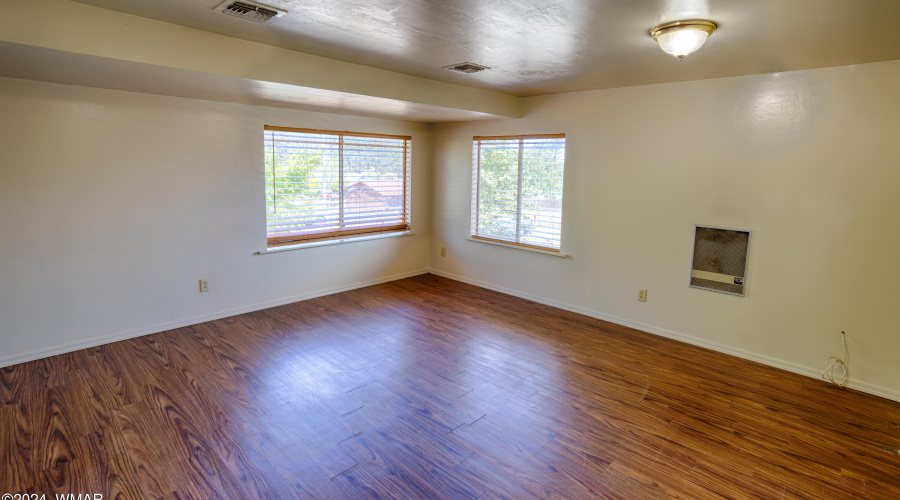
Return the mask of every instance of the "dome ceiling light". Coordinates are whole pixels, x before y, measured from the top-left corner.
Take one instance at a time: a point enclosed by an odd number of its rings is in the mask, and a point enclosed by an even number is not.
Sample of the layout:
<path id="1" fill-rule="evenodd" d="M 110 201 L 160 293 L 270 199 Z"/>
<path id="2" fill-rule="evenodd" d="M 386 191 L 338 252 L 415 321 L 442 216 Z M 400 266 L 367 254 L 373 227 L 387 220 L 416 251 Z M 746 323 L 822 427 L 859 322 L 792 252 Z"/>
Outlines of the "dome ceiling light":
<path id="1" fill-rule="evenodd" d="M 650 35 L 658 42 L 662 50 L 675 56 L 680 61 L 687 55 L 699 49 L 718 26 L 715 22 L 707 20 L 685 20 L 670 22 L 656 26 L 650 31 Z"/>

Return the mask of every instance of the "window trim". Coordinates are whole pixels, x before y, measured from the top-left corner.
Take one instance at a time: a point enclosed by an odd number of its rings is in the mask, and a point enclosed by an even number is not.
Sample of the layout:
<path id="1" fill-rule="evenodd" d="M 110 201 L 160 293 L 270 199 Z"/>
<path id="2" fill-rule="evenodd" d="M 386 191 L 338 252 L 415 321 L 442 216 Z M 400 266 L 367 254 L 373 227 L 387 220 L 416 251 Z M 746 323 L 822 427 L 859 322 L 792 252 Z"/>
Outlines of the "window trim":
<path id="1" fill-rule="evenodd" d="M 263 130 L 265 130 L 300 133 L 312 133 L 328 135 L 345 135 L 361 137 L 379 138 L 412 140 L 412 136 L 387 134 L 369 133 L 320 129 L 299 128 L 291 127 L 275 126 L 265 125 Z"/>
<path id="2" fill-rule="evenodd" d="M 379 240 L 398 237 L 413 236 L 419 234 L 413 230 L 384 233 L 376 233 L 358 236 L 309 242 L 288 244 L 277 246 L 269 246 L 262 250 L 255 252 L 254 255 L 266 255 L 279 253 L 288 251 L 315 248 L 327 246 Z"/>
<path id="3" fill-rule="evenodd" d="M 477 238 L 470 236 L 465 239 L 472 242 L 510 248 L 518 250 L 522 250 L 555 257 L 565 258 L 569 256 L 568 253 L 561 250 L 555 251 L 548 250 L 543 247 L 531 247 L 514 244 L 506 241 L 483 238 Z"/>
<path id="4" fill-rule="evenodd" d="M 500 141 L 519 140 L 517 187 L 516 235 L 518 239 L 520 233 L 522 196 L 522 154 L 524 139 L 565 139 L 565 133 L 556 133 L 554 134 L 528 134 L 493 136 L 474 136 L 472 140 L 477 146 L 477 151 L 474 155 L 476 160 L 473 166 L 475 173 L 473 177 L 474 187 L 473 191 L 474 197 L 473 203 L 474 209 L 472 213 L 473 221 L 470 225 L 469 240 L 498 244 L 504 246 L 519 247 L 523 249 L 565 256 L 561 249 L 495 238 L 477 234 L 477 230 L 479 226 L 481 211 L 481 141 L 495 140 Z M 562 217 L 562 207 L 560 207 L 560 224 Z M 562 246 L 560 233 L 560 247 Z"/>
<path id="5" fill-rule="evenodd" d="M 335 136 L 339 136 L 339 165 L 338 169 L 340 190 L 339 212 L 343 214 L 344 206 L 343 177 L 343 142 L 345 137 L 384 138 L 404 141 L 403 151 L 402 200 L 402 215 L 403 223 L 386 226 L 374 226 L 351 229 L 323 230 L 298 233 L 269 237 L 267 223 L 267 248 L 277 248 L 282 246 L 311 244 L 331 240 L 345 241 L 354 237 L 369 237 L 379 234 L 401 233 L 411 231 L 410 213 L 411 205 L 411 146 L 413 136 L 303 128 L 264 125 L 264 132 L 285 132 L 303 134 L 315 134 Z M 342 214 L 338 219 L 343 220 Z"/>

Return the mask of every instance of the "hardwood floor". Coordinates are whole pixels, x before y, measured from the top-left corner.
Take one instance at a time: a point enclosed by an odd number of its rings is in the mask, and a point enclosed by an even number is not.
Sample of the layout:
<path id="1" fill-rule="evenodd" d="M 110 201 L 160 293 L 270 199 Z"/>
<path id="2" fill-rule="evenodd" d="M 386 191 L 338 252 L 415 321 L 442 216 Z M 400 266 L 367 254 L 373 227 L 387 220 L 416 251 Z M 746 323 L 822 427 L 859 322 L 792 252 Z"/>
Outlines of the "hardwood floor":
<path id="1" fill-rule="evenodd" d="M 431 275 L 426 275 L 156 334 L 0 369 L 0 492 L 102 493 L 105 498 L 640 498 L 900 498 L 900 404 L 722 354 Z"/>

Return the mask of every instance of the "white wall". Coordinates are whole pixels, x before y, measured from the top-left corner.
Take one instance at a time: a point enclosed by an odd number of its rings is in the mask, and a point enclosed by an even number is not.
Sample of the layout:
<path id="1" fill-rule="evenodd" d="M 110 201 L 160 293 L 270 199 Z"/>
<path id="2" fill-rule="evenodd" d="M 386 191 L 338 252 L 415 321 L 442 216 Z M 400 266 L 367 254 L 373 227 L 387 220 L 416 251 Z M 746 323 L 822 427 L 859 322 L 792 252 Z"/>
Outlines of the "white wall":
<path id="1" fill-rule="evenodd" d="M 147 333 L 425 271 L 430 241 L 431 127 L 413 123 L 221 103 L 0 78 L 0 366 L 139 334 Z M 264 124 L 413 135 L 412 224 L 417 235 L 259 255 L 266 246 L 262 157 Z M 208 278 L 211 292 L 199 294 L 197 279 Z"/>
<path id="2" fill-rule="evenodd" d="M 900 400 L 900 93 L 900 60 L 856 66 L 555 95 L 527 99 L 524 119 L 442 125 L 435 127 L 435 219 L 431 263 L 436 272 L 816 376 L 820 374 L 827 356 L 840 354 L 840 330 L 848 331 L 853 386 Z M 561 132 L 567 134 L 562 243 L 567 259 L 469 241 L 472 136 Z M 753 230 L 746 298 L 688 288 L 694 224 L 705 224 Z M 636 302 L 638 288 L 649 288 L 649 302 Z M 439 257 L 440 246 L 448 247 L 448 257 Z"/>

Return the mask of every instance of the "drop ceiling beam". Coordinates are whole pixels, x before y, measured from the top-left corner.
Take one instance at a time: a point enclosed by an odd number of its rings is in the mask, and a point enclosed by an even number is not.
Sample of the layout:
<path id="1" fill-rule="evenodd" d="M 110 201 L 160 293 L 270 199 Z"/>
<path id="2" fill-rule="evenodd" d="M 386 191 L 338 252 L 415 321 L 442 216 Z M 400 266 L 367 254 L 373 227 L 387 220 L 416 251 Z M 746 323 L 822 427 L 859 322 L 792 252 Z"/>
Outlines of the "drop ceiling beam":
<path id="1" fill-rule="evenodd" d="M 421 78 L 361 65 L 343 62 L 216 34 L 182 26 L 130 15 L 65 0 L 29 0 L 25 2 L 0 0 L 4 14 L 0 19 L 0 41 L 13 48 L 16 44 L 78 55 L 226 77 L 235 79 L 354 95 L 433 108 L 447 108 L 462 117 L 468 112 L 484 116 L 521 117 L 520 98 L 504 94 Z"/>

